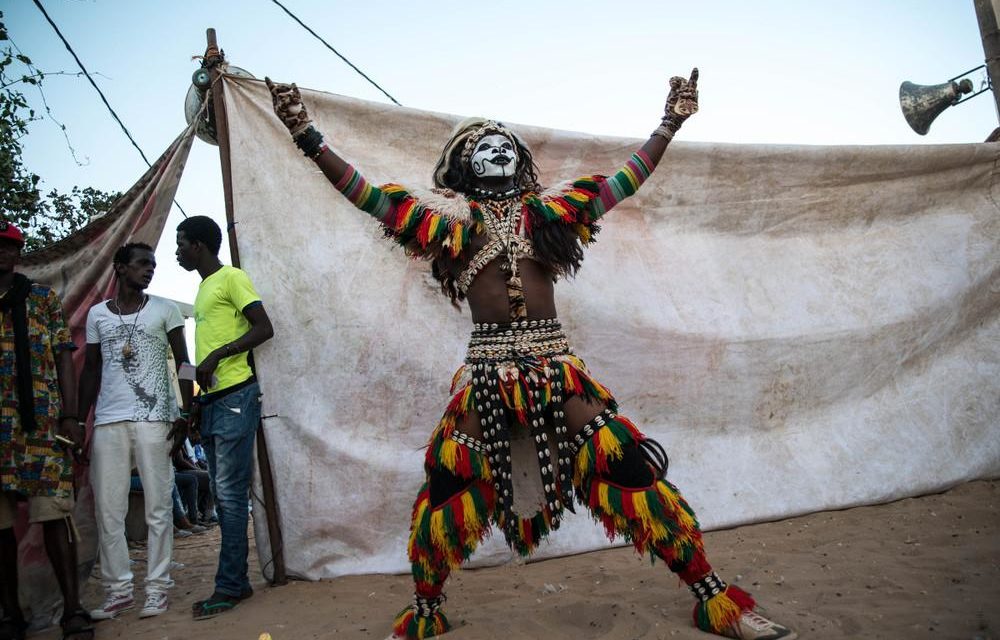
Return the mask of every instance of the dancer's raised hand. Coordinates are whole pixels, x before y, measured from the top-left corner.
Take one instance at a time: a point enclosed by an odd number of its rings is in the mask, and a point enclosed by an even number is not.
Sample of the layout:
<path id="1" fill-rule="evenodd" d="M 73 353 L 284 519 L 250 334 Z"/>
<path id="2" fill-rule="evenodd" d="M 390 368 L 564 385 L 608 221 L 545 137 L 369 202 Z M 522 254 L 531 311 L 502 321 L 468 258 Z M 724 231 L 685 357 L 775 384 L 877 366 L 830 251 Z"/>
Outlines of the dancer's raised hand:
<path id="1" fill-rule="evenodd" d="M 290 84 L 275 83 L 265 76 L 265 82 L 271 94 L 273 109 L 275 113 L 290 132 L 293 137 L 297 137 L 305 131 L 312 122 L 302 101 L 299 89 L 294 83 Z"/>
<path id="2" fill-rule="evenodd" d="M 699 73 L 698 69 L 694 67 L 688 79 L 678 76 L 672 77 L 669 82 L 670 88 L 665 108 L 664 123 L 670 122 L 673 126 L 674 131 L 680 128 L 685 120 L 698 111 L 698 95 L 697 84 Z"/>

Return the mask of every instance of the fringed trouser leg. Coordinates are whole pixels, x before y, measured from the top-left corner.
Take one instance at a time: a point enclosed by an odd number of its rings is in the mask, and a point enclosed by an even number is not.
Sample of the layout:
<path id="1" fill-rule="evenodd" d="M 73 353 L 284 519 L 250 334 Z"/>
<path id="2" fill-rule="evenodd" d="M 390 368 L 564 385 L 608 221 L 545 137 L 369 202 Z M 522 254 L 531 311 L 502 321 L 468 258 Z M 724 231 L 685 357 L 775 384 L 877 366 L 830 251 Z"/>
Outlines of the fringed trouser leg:
<path id="1" fill-rule="evenodd" d="M 754 602 L 751 596 L 735 586 L 728 586 L 713 573 L 704 551 L 701 531 L 693 511 L 673 484 L 656 475 L 641 453 L 640 444 L 645 438 L 627 418 L 606 410 L 583 427 L 574 438 L 574 446 L 577 450 L 574 472 L 574 484 L 578 500 L 589 508 L 594 518 L 602 523 L 610 539 L 620 537 L 632 543 L 638 552 L 661 560 L 690 587 L 698 599 L 693 614 L 695 625 L 705 631 L 718 633 L 738 619 L 743 611 L 752 610 Z"/>
<path id="2" fill-rule="evenodd" d="M 443 586 L 451 571 L 469 558 L 483 538 L 490 532 L 490 518 L 495 506 L 495 492 L 489 479 L 489 471 L 478 453 L 438 434 L 429 447 L 427 465 L 428 478 L 418 495 L 413 508 L 408 553 L 415 585 L 414 602 L 398 613 L 393 626 L 394 636 L 416 640 L 442 634 L 450 629 L 450 624 L 440 608 L 444 601 Z"/>

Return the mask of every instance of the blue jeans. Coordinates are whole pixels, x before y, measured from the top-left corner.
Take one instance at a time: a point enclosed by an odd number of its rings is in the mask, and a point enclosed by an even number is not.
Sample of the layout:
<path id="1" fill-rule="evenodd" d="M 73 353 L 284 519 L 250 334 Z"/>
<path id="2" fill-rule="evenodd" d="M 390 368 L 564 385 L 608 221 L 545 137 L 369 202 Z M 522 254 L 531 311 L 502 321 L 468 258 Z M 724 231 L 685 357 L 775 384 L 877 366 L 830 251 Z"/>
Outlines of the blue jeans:
<path id="1" fill-rule="evenodd" d="M 183 472 L 175 471 L 175 482 L 173 498 L 173 511 L 175 522 L 182 517 L 186 517 L 193 523 L 197 523 L 198 513 L 197 505 L 198 497 L 198 484 L 196 476 Z"/>
<path id="2" fill-rule="evenodd" d="M 175 523 L 182 517 L 186 516 L 185 506 L 182 500 L 181 494 L 178 488 L 178 482 L 175 481 L 172 491 L 173 519 Z M 139 476 L 130 476 L 130 491 L 143 491 L 143 487 Z M 190 489 L 185 483 L 185 490 Z"/>
<path id="3" fill-rule="evenodd" d="M 252 477 L 255 436 L 260 419 L 260 395 L 259 386 L 256 382 L 201 406 L 201 428 L 202 444 L 206 454 L 221 532 L 221 541 L 215 591 L 236 598 L 250 590 L 248 574 L 248 509 L 250 482 Z"/>

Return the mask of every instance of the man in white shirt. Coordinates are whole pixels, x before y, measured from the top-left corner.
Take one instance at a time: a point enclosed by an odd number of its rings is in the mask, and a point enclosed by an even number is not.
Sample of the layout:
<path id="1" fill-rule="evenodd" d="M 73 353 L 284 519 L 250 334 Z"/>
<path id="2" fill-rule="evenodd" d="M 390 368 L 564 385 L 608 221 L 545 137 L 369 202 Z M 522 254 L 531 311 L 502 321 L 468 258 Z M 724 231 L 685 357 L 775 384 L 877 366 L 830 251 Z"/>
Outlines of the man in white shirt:
<path id="1" fill-rule="evenodd" d="M 91 472 L 99 534 L 101 579 L 107 595 L 103 606 L 90 612 L 93 619 L 110 619 L 134 607 L 133 582 L 124 530 L 130 484 L 131 460 L 134 456 L 144 491 L 148 557 L 145 584 L 146 600 L 139 617 L 155 616 L 168 610 L 167 590 L 174 585 L 169 573 L 172 551 L 172 492 L 174 480 L 171 456 L 173 445 L 180 446 L 187 429 L 187 412 L 191 402 L 192 382 L 180 380 L 183 410 L 179 412 L 168 365 L 168 348 L 178 366 L 188 361 L 183 318 L 174 302 L 144 293 L 152 278 L 156 264 L 152 247 L 141 243 L 129 243 L 117 250 L 113 263 L 118 285 L 115 297 L 93 306 L 88 313 L 86 356 L 80 383 L 80 419 L 86 419 L 96 398 L 96 406 L 91 453 Z"/>

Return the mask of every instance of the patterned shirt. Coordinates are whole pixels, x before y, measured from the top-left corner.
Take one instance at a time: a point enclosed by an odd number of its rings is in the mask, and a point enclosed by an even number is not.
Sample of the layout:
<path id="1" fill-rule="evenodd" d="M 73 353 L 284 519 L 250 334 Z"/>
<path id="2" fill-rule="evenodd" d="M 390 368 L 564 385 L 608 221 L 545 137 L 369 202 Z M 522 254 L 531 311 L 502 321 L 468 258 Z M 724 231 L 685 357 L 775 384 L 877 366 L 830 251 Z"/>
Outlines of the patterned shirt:
<path id="1" fill-rule="evenodd" d="M 17 383 L 14 332 L 11 313 L 4 313 L 0 319 L 0 488 L 27 496 L 50 496 L 66 498 L 72 495 L 72 465 L 53 439 L 61 410 L 61 401 L 56 366 L 56 357 L 61 351 L 76 349 L 64 320 L 59 298 L 47 285 L 33 284 L 26 300 L 27 321 L 30 345 L 36 422 L 38 428 L 31 434 L 22 433 L 18 408 Z"/>

